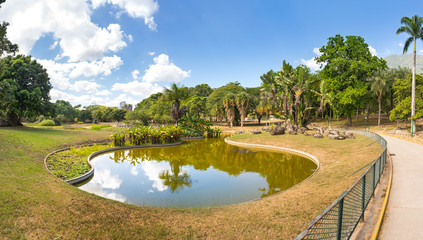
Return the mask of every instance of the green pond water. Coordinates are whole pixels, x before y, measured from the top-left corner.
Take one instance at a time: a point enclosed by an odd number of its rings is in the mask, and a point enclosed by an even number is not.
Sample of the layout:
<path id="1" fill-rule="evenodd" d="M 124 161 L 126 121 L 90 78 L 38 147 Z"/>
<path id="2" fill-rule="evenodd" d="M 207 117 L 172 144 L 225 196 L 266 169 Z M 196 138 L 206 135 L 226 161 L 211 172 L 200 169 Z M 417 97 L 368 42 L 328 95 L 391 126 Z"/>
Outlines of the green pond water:
<path id="1" fill-rule="evenodd" d="M 174 207 L 194 207 L 217 206 L 239 203 L 262 198 L 282 191 L 304 180 L 314 172 L 317 166 L 314 162 L 301 156 L 285 153 L 263 150 L 242 148 L 226 144 L 223 139 L 207 139 L 183 142 L 180 146 L 165 147 L 143 148 L 110 152 L 95 157 L 91 162 L 94 167 L 94 177 L 78 187 L 83 190 L 107 198 L 131 204 L 143 206 Z"/>

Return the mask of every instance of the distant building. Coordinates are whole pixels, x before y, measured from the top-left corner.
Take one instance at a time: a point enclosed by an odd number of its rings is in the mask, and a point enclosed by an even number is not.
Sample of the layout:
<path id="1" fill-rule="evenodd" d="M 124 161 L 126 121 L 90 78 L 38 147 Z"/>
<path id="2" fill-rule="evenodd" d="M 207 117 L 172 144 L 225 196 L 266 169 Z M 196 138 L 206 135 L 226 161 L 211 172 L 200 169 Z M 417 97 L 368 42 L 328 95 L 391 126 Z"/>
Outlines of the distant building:
<path id="1" fill-rule="evenodd" d="M 120 102 L 120 109 L 123 109 L 128 111 L 132 111 L 132 104 L 127 104 L 125 103 L 127 102 L 124 101 Z"/>
<path id="2" fill-rule="evenodd" d="M 120 105 L 120 109 L 124 109 L 124 105 L 126 105 L 126 103 L 127 102 L 124 101 L 120 102 L 119 107 Z"/>

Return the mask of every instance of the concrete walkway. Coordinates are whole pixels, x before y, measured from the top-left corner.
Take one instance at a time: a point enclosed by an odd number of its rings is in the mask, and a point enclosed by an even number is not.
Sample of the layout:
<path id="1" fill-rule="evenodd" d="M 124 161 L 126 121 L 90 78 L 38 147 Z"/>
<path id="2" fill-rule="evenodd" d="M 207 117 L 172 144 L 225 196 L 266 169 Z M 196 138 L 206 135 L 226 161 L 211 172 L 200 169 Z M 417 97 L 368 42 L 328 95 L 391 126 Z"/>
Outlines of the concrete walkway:
<path id="1" fill-rule="evenodd" d="M 386 136 L 382 136 L 388 141 L 388 150 L 390 154 L 396 154 L 392 156 L 393 164 L 393 178 L 390 198 L 388 204 L 387 210 L 380 235 L 380 239 L 384 240 L 415 239 L 423 239 L 423 145 L 418 144 L 392 137 Z"/>

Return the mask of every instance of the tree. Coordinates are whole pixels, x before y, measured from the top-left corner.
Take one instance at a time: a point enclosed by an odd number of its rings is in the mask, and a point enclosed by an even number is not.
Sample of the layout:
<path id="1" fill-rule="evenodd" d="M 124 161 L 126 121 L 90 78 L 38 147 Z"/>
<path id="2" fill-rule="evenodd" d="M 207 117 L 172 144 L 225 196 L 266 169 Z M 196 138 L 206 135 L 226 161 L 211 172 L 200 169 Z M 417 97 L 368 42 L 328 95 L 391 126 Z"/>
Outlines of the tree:
<path id="1" fill-rule="evenodd" d="M 31 60 L 30 56 L 19 55 L 15 57 L 8 56 L 0 61 L 3 62 L 6 71 L 0 76 L 1 88 L 0 110 L 1 114 L 6 117 L 6 125 L 11 126 L 16 126 L 21 125 L 21 117 L 33 117 L 39 114 L 49 115 L 53 105 L 49 101 L 50 99 L 49 94 L 51 86 L 47 72 L 36 60 Z"/>
<path id="2" fill-rule="evenodd" d="M 212 89 L 208 84 L 200 84 L 195 86 L 193 91 L 193 95 L 201 97 L 207 97 L 211 94 L 213 90 Z"/>
<path id="3" fill-rule="evenodd" d="M 250 103 L 250 98 L 248 94 L 244 92 L 242 92 L 235 96 L 235 102 L 241 116 L 241 127 L 243 127 L 245 119 L 247 116 L 248 111 Z"/>
<path id="4" fill-rule="evenodd" d="M 235 118 L 236 102 L 236 98 L 234 94 L 230 93 L 223 98 L 222 102 L 226 110 L 227 114 L 227 119 L 230 123 L 230 126 L 233 127 Z"/>
<path id="5" fill-rule="evenodd" d="M 174 84 L 173 82 L 170 89 L 165 89 L 164 93 L 167 99 L 173 101 L 171 110 L 170 111 L 170 115 L 175 121 L 176 119 L 176 124 L 178 124 L 178 118 L 179 120 L 183 116 L 185 112 L 184 108 L 181 108 L 181 103 L 180 101 L 184 99 L 188 96 L 188 92 L 186 87 L 178 87 L 175 82 Z"/>
<path id="6" fill-rule="evenodd" d="M 416 42 L 419 38 L 423 41 L 423 19 L 415 14 L 412 18 L 404 17 L 401 20 L 402 26 L 397 30 L 396 34 L 406 33 L 411 36 L 405 42 L 403 50 L 403 54 L 407 52 L 409 46 L 412 42 L 414 43 L 413 60 L 413 75 L 412 81 L 411 104 L 411 132 L 412 136 L 416 128 L 414 120 L 415 114 L 415 95 L 416 81 L 415 77 L 416 73 Z"/>
<path id="7" fill-rule="evenodd" d="M 396 78 L 394 84 L 393 83 L 394 93 L 395 99 L 394 100 L 396 105 L 394 109 L 391 110 L 390 115 L 390 120 L 393 121 L 398 120 L 405 121 L 411 117 L 411 92 L 412 78 L 412 74 L 408 74 L 405 79 Z M 423 77 L 417 74 L 416 76 L 416 111 L 415 118 L 417 119 L 423 117 Z"/>
<path id="8" fill-rule="evenodd" d="M 202 114 L 205 114 L 206 110 L 207 97 L 205 97 L 194 95 L 196 96 L 191 97 L 185 104 L 189 114 L 196 117 L 196 118 L 200 118 L 201 113 Z"/>
<path id="9" fill-rule="evenodd" d="M 223 105 L 223 101 L 222 101 L 225 96 L 230 93 L 237 94 L 246 90 L 241 86 L 239 86 L 239 83 L 235 82 L 236 83 L 231 82 L 226 85 L 219 88 L 214 89 L 207 99 L 207 111 L 217 118 L 221 117 L 220 115 L 225 112 L 225 108 Z"/>
<path id="10" fill-rule="evenodd" d="M 112 112 L 112 120 L 114 120 L 118 122 L 119 122 L 125 119 L 125 117 L 128 112 L 128 111 L 121 109 L 114 108 Z"/>
<path id="11" fill-rule="evenodd" d="M 69 102 L 62 100 L 58 100 L 52 105 L 54 105 L 55 115 L 63 115 L 64 117 L 64 121 L 69 122 L 73 122 L 74 120 L 78 115 L 77 111 Z"/>
<path id="12" fill-rule="evenodd" d="M 2 56 L 6 54 L 12 54 L 14 55 L 18 50 L 18 45 L 10 42 L 7 37 L 7 26 L 9 25 L 8 23 L 3 21 L 3 22 L 0 23 L 0 56 Z M 0 5 L 4 3 L 6 1 L 4 0 L 0 0 Z"/>
<path id="13" fill-rule="evenodd" d="M 322 55 L 315 58 L 318 64 L 326 64 L 320 72 L 323 79 L 328 82 L 329 92 L 333 97 L 333 107 L 336 109 L 335 114 L 338 116 L 342 114 L 347 117 L 349 126 L 352 126 L 352 115 L 356 112 L 357 108 L 363 107 L 363 104 L 369 103 L 371 94 L 367 82 L 367 78 L 371 73 L 379 68 L 386 69 L 386 61 L 376 56 L 372 56 L 367 45 L 362 37 L 356 36 L 347 36 L 345 38 L 337 34 L 335 37 L 330 37 L 326 45 L 319 49 Z"/>
<path id="14" fill-rule="evenodd" d="M 380 125 L 381 117 L 381 110 L 382 96 L 389 90 L 389 86 L 387 82 L 386 75 L 381 69 L 378 69 L 373 75 L 369 77 L 370 87 L 371 85 L 371 91 L 377 96 L 378 100 L 378 126 Z"/>

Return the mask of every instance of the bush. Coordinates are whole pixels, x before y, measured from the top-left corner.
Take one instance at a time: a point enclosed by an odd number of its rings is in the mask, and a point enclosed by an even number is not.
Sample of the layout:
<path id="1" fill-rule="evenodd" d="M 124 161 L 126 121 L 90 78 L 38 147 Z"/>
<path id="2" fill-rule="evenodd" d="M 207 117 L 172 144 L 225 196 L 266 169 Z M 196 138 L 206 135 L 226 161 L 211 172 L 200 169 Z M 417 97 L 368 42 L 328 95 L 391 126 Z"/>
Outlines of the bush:
<path id="1" fill-rule="evenodd" d="M 55 122 L 52 120 L 44 120 L 38 124 L 41 126 L 55 126 Z"/>
<path id="2" fill-rule="evenodd" d="M 111 125 L 95 125 L 97 126 L 92 126 L 91 129 L 94 130 L 99 130 L 103 128 L 112 127 Z"/>

